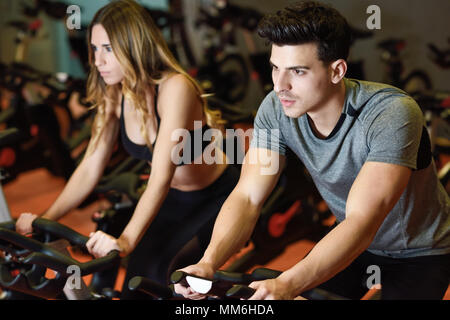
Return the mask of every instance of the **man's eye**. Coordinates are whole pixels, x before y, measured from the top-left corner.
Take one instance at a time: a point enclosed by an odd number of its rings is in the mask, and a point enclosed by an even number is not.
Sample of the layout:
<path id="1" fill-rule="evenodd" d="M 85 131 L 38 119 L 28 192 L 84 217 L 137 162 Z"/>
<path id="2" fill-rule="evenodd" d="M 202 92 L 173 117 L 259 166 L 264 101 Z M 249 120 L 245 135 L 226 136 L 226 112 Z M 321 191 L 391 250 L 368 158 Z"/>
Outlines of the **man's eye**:
<path id="1" fill-rule="evenodd" d="M 295 74 L 300 75 L 304 74 L 304 71 L 299 69 L 295 69 L 293 70 Z"/>

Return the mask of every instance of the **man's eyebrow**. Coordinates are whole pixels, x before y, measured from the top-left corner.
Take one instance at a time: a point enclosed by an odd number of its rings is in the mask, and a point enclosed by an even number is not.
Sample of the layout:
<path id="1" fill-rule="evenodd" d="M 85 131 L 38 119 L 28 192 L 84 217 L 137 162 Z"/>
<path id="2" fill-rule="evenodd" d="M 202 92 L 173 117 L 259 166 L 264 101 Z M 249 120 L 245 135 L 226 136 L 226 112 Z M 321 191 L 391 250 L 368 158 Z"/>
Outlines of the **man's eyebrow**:
<path id="1" fill-rule="evenodd" d="M 308 70 L 311 68 L 307 66 L 297 65 L 299 66 L 293 66 L 285 68 L 288 70 L 294 70 L 303 69 Z M 278 67 L 271 61 L 269 61 L 269 64 L 273 67 Z"/>

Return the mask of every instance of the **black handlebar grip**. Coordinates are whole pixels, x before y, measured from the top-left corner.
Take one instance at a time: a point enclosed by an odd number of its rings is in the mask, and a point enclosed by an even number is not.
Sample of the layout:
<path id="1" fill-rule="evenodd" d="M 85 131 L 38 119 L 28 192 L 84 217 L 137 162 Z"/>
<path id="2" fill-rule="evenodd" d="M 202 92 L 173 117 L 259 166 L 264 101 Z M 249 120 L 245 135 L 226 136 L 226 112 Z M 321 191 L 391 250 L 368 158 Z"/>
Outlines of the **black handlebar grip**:
<path id="1" fill-rule="evenodd" d="M 188 274 L 182 271 L 175 271 L 171 274 L 170 278 L 170 282 L 173 284 L 179 283 L 184 285 L 188 285 L 186 279 L 186 277 Z"/>
<path id="2" fill-rule="evenodd" d="M 139 276 L 135 276 L 130 280 L 128 284 L 128 288 L 132 291 L 136 291 L 137 290 L 152 296 L 157 299 L 169 299 L 173 297 L 173 292 L 169 287 L 161 285 L 161 284 L 144 277 Z"/>
<path id="3" fill-rule="evenodd" d="M 48 245 L 22 235 L 12 230 L 4 228 L 0 228 L 0 239 L 19 247 L 33 252 L 22 260 L 25 263 L 42 265 L 50 268 L 63 274 L 67 274 L 67 268 L 72 265 L 79 266 L 82 276 L 106 269 L 116 262 L 120 259 L 119 252 L 116 250 L 109 252 L 106 256 L 82 263 L 62 253 Z M 54 221 L 40 218 L 33 220 L 33 228 L 67 240 L 73 244 L 83 246 L 85 245 L 89 238 L 69 228 Z M 7 223 L 5 226 L 11 227 Z"/>
<path id="4" fill-rule="evenodd" d="M 7 221 L 0 223 L 0 228 L 6 229 L 14 231 L 15 229 L 15 225 L 16 221 L 14 220 L 10 220 L 12 221 Z"/>
<path id="5" fill-rule="evenodd" d="M 81 273 L 82 276 L 96 272 L 104 270 L 113 266 L 121 259 L 119 251 L 115 250 L 111 250 L 106 256 L 100 258 L 96 258 L 90 261 L 84 263 L 78 264 L 80 265 Z"/>
<path id="6" fill-rule="evenodd" d="M 252 276 L 252 275 L 244 273 L 232 272 L 225 271 L 221 270 L 217 270 L 214 275 L 214 279 L 218 280 L 232 283 L 237 284 L 248 284 L 254 280 Z"/>
<path id="7" fill-rule="evenodd" d="M 247 286 L 243 285 L 234 285 L 233 287 L 229 289 L 226 293 L 226 297 L 236 299 L 247 299 L 251 297 L 255 292 L 256 290 Z"/>
<path id="8" fill-rule="evenodd" d="M 255 281 L 270 279 L 276 278 L 282 273 L 281 271 L 265 268 L 257 268 L 252 272 L 251 276 L 254 282 Z"/>
<path id="9" fill-rule="evenodd" d="M 33 228 L 43 232 L 48 233 L 58 238 L 62 238 L 68 240 L 72 245 L 76 245 L 84 247 L 89 239 L 89 237 L 83 235 L 70 228 L 55 221 L 42 218 L 36 218 L 32 224 Z"/>

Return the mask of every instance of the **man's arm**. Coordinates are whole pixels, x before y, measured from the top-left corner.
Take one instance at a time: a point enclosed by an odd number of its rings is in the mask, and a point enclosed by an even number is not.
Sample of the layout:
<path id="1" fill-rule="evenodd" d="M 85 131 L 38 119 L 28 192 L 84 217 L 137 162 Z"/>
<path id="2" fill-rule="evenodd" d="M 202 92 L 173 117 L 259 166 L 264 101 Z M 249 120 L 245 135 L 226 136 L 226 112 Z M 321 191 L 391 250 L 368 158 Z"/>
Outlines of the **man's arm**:
<path id="1" fill-rule="evenodd" d="M 265 201 L 275 186 L 278 180 L 284 164 L 284 157 L 275 152 L 264 149 L 251 148 L 245 158 L 239 181 L 235 188 L 224 203 L 217 218 L 210 243 L 199 263 L 208 263 L 216 270 L 224 264 L 230 256 L 242 248 L 250 237 L 259 216 L 262 207 Z M 265 169 L 275 163 L 278 168 L 269 174 L 264 174 Z"/>
<path id="2" fill-rule="evenodd" d="M 346 208 L 346 218 L 328 234 L 318 242 L 311 252 L 301 261 L 291 268 L 282 273 L 277 279 L 254 283 L 250 286 L 258 289 L 251 299 L 292 299 L 305 291 L 313 288 L 326 281 L 344 269 L 358 256 L 369 247 L 386 216 L 392 209 L 407 186 L 411 173 L 411 169 L 397 165 L 378 162 L 367 162 L 363 166 L 353 184 L 348 196 Z"/>
<path id="3" fill-rule="evenodd" d="M 215 223 L 210 243 L 203 256 L 197 264 L 186 267 L 183 271 L 205 277 L 212 278 L 214 272 L 219 268 L 235 253 L 242 248 L 250 237 L 257 221 L 262 207 L 267 198 L 270 194 L 278 181 L 281 172 L 285 162 L 285 157 L 274 151 L 270 151 L 266 149 L 250 148 L 244 160 L 239 181 L 235 188 L 224 203 L 219 213 Z M 175 287 L 175 291 L 191 299 L 199 298 L 202 295 L 194 293 L 190 288 L 185 288 L 178 284 Z"/>

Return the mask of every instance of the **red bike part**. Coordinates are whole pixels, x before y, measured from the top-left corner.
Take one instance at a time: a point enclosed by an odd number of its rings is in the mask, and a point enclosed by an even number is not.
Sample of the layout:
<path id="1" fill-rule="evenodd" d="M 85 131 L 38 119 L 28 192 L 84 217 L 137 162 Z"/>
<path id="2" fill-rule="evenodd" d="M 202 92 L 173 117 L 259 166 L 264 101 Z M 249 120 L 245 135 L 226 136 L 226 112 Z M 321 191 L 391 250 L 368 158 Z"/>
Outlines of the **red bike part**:
<path id="1" fill-rule="evenodd" d="M 441 102 L 441 106 L 445 108 L 450 108 L 450 97 L 449 97 L 445 99 Z"/>
<path id="2" fill-rule="evenodd" d="M 29 27 L 28 25 L 29 30 L 35 31 L 40 29 L 41 28 L 43 23 L 42 24 L 42 20 L 38 19 L 33 21 L 29 24 Z"/>
<path id="3" fill-rule="evenodd" d="M 287 224 L 291 219 L 295 213 L 301 210 L 301 201 L 297 200 L 292 204 L 286 212 L 282 213 L 277 213 L 273 214 L 269 220 L 268 225 L 268 232 L 272 237 L 277 238 L 281 236 L 284 232 Z"/>
<path id="4" fill-rule="evenodd" d="M 32 126 L 31 124 L 30 130 L 30 134 L 32 137 L 36 137 L 39 133 L 39 126 L 35 124 L 33 124 Z"/>
<path id="5" fill-rule="evenodd" d="M 0 150 L 0 167 L 10 167 L 15 163 L 16 159 L 16 154 L 14 150 L 14 149 L 7 147 Z"/>
<path id="6" fill-rule="evenodd" d="M 10 273 L 12 277 L 15 277 L 19 275 L 20 271 L 21 270 L 15 269 L 13 270 L 11 270 Z"/>

